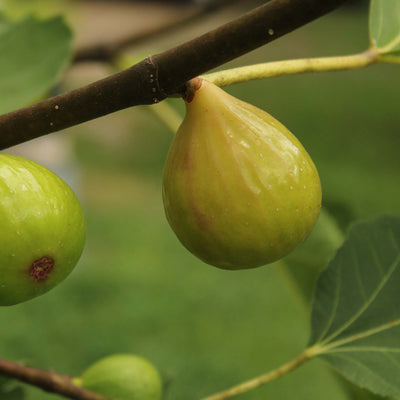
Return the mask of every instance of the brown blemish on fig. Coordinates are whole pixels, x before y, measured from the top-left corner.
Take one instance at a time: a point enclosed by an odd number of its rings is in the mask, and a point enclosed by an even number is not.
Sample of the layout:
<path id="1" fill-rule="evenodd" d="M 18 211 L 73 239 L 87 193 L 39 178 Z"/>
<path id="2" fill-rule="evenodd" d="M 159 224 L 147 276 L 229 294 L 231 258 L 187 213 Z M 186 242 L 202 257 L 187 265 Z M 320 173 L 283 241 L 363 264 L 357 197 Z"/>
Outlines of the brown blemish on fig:
<path id="1" fill-rule="evenodd" d="M 198 225 L 201 229 L 205 229 L 209 227 L 212 223 L 212 222 L 209 216 L 202 212 L 197 211 L 199 210 L 193 209 L 194 213 L 194 215 L 198 224 Z"/>
<path id="2" fill-rule="evenodd" d="M 31 265 L 29 269 L 29 274 L 32 279 L 36 282 L 45 282 L 48 278 L 52 271 L 54 267 L 54 261 L 51 257 L 44 256 L 34 261 Z"/>

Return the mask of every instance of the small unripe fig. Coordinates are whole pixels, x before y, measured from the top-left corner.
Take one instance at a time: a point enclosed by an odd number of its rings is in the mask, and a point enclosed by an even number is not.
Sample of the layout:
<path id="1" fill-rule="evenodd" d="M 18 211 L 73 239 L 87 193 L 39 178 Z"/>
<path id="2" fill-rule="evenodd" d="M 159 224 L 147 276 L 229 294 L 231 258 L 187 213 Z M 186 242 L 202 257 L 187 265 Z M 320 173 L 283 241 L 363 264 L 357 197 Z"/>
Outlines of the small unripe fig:
<path id="1" fill-rule="evenodd" d="M 0 153 L 0 306 L 16 304 L 31 299 L 48 291 L 66 278 L 78 262 L 84 246 L 86 226 L 82 208 L 78 199 L 68 185 L 54 173 L 35 162 L 19 157 Z"/>
<path id="2" fill-rule="evenodd" d="M 80 386 L 86 389 L 111 399 L 116 400 L 160 400 L 162 392 L 162 383 L 161 378 L 157 370 L 150 362 L 143 358 L 135 355 L 127 354 L 117 354 L 101 359 L 87 369 L 79 379 L 75 381 Z"/>
<path id="3" fill-rule="evenodd" d="M 225 269 L 240 269 L 256 267 L 278 260 L 293 250 L 299 243 L 303 242 L 311 231 L 319 215 L 321 202 L 321 187 L 317 170 L 309 155 L 293 134 L 279 122 L 266 112 L 236 98 L 209 82 L 202 80 L 191 101 L 186 103 L 186 115 L 171 145 L 164 168 L 163 187 L 163 196 L 165 211 L 169 223 L 179 239 L 188 250 L 207 263 Z"/>

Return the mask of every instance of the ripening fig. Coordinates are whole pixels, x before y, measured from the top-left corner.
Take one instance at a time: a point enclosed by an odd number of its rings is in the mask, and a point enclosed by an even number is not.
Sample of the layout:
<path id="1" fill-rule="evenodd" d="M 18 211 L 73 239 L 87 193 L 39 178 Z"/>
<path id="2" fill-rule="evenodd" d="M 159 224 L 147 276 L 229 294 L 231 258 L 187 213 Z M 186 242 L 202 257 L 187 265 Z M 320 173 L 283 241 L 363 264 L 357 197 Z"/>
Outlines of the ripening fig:
<path id="1" fill-rule="evenodd" d="M 160 400 L 162 395 L 162 383 L 161 378 L 157 370 L 150 362 L 143 358 L 132 354 L 117 354 L 103 358 L 96 362 L 85 371 L 81 377 L 73 380 L 75 384 L 93 392 L 114 400 Z"/>
<path id="2" fill-rule="evenodd" d="M 240 269 L 256 267 L 278 260 L 290 252 L 309 235 L 319 215 L 321 202 L 321 187 L 317 170 L 306 150 L 288 129 L 267 113 L 230 95 L 210 82 L 198 79 L 192 100 L 186 102 L 186 115 L 171 145 L 164 168 L 163 187 L 164 206 L 168 221 L 179 239 L 186 248 L 205 262 L 224 269 Z"/>
<path id="3" fill-rule="evenodd" d="M 67 277 L 78 261 L 84 247 L 86 226 L 82 208 L 78 199 L 68 185 L 54 173 L 34 162 L 21 157 L 4 154 L 0 155 L 0 306 L 17 304 L 40 295 L 48 291 Z"/>

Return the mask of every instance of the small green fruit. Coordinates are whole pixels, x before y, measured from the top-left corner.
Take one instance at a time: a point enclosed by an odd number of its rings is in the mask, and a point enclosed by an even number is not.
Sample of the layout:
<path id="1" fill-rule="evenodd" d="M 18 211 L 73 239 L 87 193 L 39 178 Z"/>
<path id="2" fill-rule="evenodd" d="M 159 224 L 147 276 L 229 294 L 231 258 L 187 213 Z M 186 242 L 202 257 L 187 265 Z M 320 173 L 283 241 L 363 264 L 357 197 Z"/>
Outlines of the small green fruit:
<path id="1" fill-rule="evenodd" d="M 153 365 L 142 357 L 128 354 L 117 354 L 101 359 L 86 370 L 81 377 L 79 382 L 82 387 L 93 392 L 114 400 L 160 400 L 162 392 L 162 383 L 160 375 Z"/>
<path id="2" fill-rule="evenodd" d="M 63 180 L 47 169 L 32 161 L 12 155 L 0 154 L 0 305 L 11 305 L 26 301 L 47 292 L 66 278 L 78 262 L 85 243 L 85 221 L 82 208 L 79 201 L 73 192 Z"/>
<path id="3" fill-rule="evenodd" d="M 251 268 L 270 263 L 285 256 L 307 237 L 319 216 L 321 201 L 321 188 L 318 173 L 311 159 L 299 141 L 280 123 L 269 114 L 249 104 L 235 98 L 209 82 L 203 80 L 199 89 L 195 91 L 192 101 L 186 103 L 186 115 L 172 143 L 165 165 L 163 183 L 163 196 L 166 215 L 171 227 L 186 248 L 205 262 L 224 269 L 236 269 Z"/>

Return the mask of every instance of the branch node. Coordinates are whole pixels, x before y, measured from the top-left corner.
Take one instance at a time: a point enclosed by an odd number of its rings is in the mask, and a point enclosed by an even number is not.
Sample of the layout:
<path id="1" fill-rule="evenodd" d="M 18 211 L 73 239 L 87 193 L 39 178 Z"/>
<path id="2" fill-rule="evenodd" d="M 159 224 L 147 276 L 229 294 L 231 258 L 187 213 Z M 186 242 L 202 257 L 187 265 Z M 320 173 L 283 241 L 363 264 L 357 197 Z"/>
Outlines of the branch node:
<path id="1" fill-rule="evenodd" d="M 154 104 L 159 102 L 164 99 L 168 96 L 162 88 L 159 82 L 159 73 L 158 75 L 159 69 L 157 63 L 156 63 L 151 55 L 149 55 L 145 60 L 146 65 L 150 66 L 150 70 L 148 76 L 148 81 L 151 85 L 151 90 L 153 98 L 153 102 Z"/>

